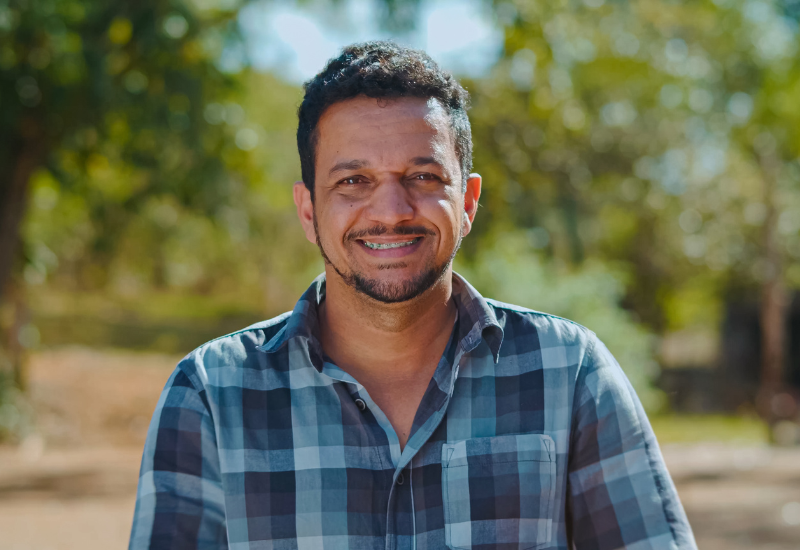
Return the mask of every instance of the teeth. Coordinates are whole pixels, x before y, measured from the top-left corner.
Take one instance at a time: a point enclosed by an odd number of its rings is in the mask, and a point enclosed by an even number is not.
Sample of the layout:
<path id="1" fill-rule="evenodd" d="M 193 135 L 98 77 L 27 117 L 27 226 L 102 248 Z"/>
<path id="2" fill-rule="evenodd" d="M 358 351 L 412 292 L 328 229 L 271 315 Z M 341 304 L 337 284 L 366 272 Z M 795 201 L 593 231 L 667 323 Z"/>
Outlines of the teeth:
<path id="1" fill-rule="evenodd" d="M 409 241 L 403 242 L 380 244 L 376 243 L 372 243 L 368 241 L 363 241 L 366 246 L 371 249 L 390 249 L 403 247 L 411 245 L 417 242 L 420 238 L 416 238 Z"/>

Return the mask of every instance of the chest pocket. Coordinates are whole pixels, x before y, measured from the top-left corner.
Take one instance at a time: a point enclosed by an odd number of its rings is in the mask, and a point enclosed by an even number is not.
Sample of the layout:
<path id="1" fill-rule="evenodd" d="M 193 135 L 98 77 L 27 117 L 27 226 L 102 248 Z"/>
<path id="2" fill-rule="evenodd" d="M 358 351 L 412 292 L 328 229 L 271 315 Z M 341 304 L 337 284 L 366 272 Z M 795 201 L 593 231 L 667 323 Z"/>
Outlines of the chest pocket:
<path id="1" fill-rule="evenodd" d="M 540 434 L 520 434 L 463 440 L 444 444 L 442 450 L 442 483 L 445 523 L 445 536 L 447 547 L 454 549 L 533 549 L 546 546 L 551 539 L 553 509 L 556 477 L 555 445 L 551 436 Z"/>

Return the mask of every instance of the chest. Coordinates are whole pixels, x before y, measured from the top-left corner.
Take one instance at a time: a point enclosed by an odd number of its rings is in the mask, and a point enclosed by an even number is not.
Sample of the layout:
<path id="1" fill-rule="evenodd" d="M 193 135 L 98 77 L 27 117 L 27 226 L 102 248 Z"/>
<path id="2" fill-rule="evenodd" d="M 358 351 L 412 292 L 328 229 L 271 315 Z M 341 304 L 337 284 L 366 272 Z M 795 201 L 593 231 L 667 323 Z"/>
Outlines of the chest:
<path id="1" fill-rule="evenodd" d="M 338 381 L 244 392 L 241 407 L 219 407 L 217 418 L 225 502 L 230 508 L 229 536 L 248 541 L 272 541 L 275 547 L 302 548 L 301 541 L 338 540 L 345 546 L 407 548 L 426 543 L 428 548 L 491 548 L 498 535 L 520 543 L 513 548 L 546 548 L 553 535 L 553 524 L 558 521 L 558 496 L 563 487 L 564 451 L 555 443 L 563 429 L 553 431 L 549 403 L 559 391 L 545 391 L 543 374 L 518 373 L 509 377 L 490 376 L 479 369 L 470 369 L 457 378 L 451 393 L 423 390 L 414 407 L 400 407 L 405 416 L 391 417 L 381 404 L 356 385 Z M 391 434 L 398 417 L 411 423 L 407 448 L 401 452 Z"/>
<path id="2" fill-rule="evenodd" d="M 425 377 L 419 377 L 407 380 L 398 380 L 385 382 L 381 381 L 372 381 L 364 386 L 366 391 L 376 406 L 387 418 L 397 435 L 401 449 L 405 447 L 411 432 L 416 417 L 430 382 L 430 373 Z"/>

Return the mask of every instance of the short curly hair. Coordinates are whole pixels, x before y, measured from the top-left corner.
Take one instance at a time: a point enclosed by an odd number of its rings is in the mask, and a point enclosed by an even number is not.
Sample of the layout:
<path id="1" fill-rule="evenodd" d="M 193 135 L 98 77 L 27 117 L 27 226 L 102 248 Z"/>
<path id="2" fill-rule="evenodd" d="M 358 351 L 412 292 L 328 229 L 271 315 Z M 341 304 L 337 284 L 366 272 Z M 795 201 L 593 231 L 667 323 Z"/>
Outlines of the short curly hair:
<path id="1" fill-rule="evenodd" d="M 324 111 L 333 104 L 362 95 L 373 98 L 397 98 L 404 97 L 433 98 L 439 101 L 449 116 L 455 144 L 456 153 L 460 163 L 463 188 L 472 167 L 472 140 L 470 123 L 466 112 L 469 107 L 469 94 L 454 77 L 440 68 L 427 53 L 386 41 L 374 41 L 346 46 L 339 56 L 330 60 L 321 72 L 304 84 L 305 95 L 298 111 L 297 145 L 301 163 L 302 179 L 314 198 L 316 145 L 318 137 L 317 126 Z"/>

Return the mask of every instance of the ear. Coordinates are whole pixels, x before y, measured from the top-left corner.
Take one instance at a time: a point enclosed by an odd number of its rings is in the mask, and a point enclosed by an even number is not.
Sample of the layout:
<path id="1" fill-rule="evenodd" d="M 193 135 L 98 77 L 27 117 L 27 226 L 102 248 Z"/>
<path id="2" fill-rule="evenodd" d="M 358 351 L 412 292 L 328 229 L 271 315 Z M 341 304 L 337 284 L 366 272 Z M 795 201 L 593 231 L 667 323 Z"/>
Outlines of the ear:
<path id="1" fill-rule="evenodd" d="M 465 215 L 463 218 L 462 236 L 466 236 L 470 231 L 477 212 L 478 204 L 481 192 L 482 179 L 480 175 L 476 173 L 472 173 L 468 176 L 466 188 L 464 195 L 464 209 Z"/>
<path id="2" fill-rule="evenodd" d="M 297 213 L 307 239 L 313 244 L 316 244 L 316 232 L 314 226 L 314 207 L 310 192 L 303 181 L 299 181 L 294 183 L 293 192 L 293 197 L 297 209 Z"/>

